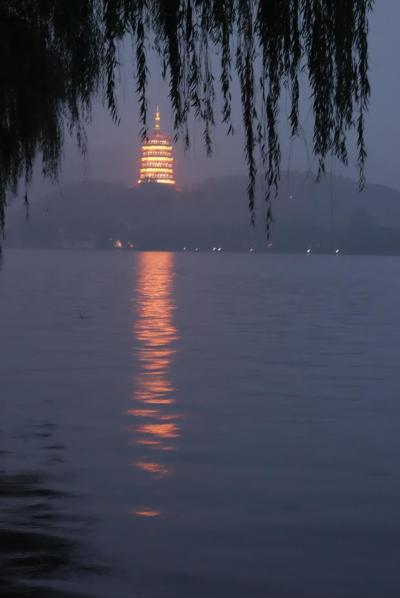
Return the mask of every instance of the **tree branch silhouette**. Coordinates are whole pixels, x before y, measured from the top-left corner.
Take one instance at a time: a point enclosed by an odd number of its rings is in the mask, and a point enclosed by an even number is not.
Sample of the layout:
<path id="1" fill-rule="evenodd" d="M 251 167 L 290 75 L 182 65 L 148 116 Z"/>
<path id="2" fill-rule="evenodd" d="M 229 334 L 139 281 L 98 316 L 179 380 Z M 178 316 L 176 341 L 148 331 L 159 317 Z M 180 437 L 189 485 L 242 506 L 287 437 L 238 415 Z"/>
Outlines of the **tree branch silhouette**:
<path id="1" fill-rule="evenodd" d="M 143 138 L 147 135 L 147 56 L 154 48 L 162 60 L 164 77 L 169 81 L 169 97 L 174 117 L 175 134 L 189 144 L 188 117 L 190 113 L 203 122 L 205 147 L 211 152 L 211 129 L 215 123 L 215 86 L 217 81 L 223 97 L 221 120 L 231 134 L 232 79 L 235 73 L 240 84 L 246 158 L 249 176 L 248 191 L 249 207 L 253 220 L 255 215 L 254 200 L 258 150 L 264 175 L 267 228 L 272 220 L 271 201 L 279 186 L 281 153 L 278 129 L 281 92 L 285 85 L 290 91 L 289 126 L 294 137 L 299 134 L 300 74 L 305 73 L 309 81 L 314 122 L 312 151 L 318 162 L 318 176 L 324 173 L 326 156 L 330 153 L 346 164 L 348 157 L 346 140 L 353 129 L 357 139 L 360 188 L 364 185 L 366 150 L 364 136 L 365 118 L 370 92 L 368 77 L 368 18 L 374 0 L 69 0 L 63 3 L 44 0 L 2 0 L 0 9 L 0 229 L 4 227 L 6 199 L 15 193 L 22 177 L 29 186 L 34 158 L 41 157 L 44 177 L 56 178 L 59 170 L 65 131 L 75 135 L 80 149 L 85 150 L 85 125 L 90 117 L 93 98 L 102 93 L 114 122 L 118 120 L 115 92 L 118 71 L 117 48 L 124 36 L 132 38 L 136 64 L 135 80 Z M 212 67 L 214 55 L 219 56 L 220 76 L 215 78 Z"/>

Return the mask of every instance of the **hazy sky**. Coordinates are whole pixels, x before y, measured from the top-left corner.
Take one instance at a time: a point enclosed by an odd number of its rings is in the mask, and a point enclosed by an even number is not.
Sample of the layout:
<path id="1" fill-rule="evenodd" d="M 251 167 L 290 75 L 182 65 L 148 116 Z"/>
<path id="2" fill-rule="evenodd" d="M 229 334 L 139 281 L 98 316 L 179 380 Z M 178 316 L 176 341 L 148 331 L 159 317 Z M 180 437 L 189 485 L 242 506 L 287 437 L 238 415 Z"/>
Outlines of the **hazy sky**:
<path id="1" fill-rule="evenodd" d="M 366 174 L 368 182 L 380 182 L 400 189 L 399 147 L 400 139 L 400 119 L 398 115 L 398 103 L 400 95 L 400 40 L 398 34 L 398 24 L 400 17 L 400 0 L 375 0 L 374 12 L 370 20 L 370 78 L 372 91 L 370 107 L 367 123 L 367 135 L 368 157 Z M 85 163 L 72 142 L 67 142 L 63 167 L 60 183 L 88 179 L 115 181 L 131 186 L 136 180 L 140 144 L 138 136 L 138 114 L 129 60 L 124 60 L 130 49 L 126 48 L 122 55 L 123 60 L 119 98 L 119 110 L 121 122 L 119 128 L 112 124 L 107 110 L 98 102 L 95 106 L 92 122 L 88 128 L 89 150 Z M 227 138 L 223 127 L 217 126 L 214 132 L 214 159 L 207 158 L 202 143 L 202 131 L 199 123 L 192 126 L 192 146 L 188 153 L 184 153 L 181 142 L 176 149 L 178 168 L 177 178 L 182 185 L 194 183 L 210 176 L 228 175 L 247 172 L 243 154 L 243 137 L 241 125 L 241 110 L 238 93 L 234 93 L 233 115 L 236 128 L 236 136 Z M 157 102 L 160 106 L 163 130 L 170 134 L 172 130 L 171 115 L 168 102 L 168 90 L 156 69 L 152 69 L 149 91 L 150 111 L 151 117 Z M 282 130 L 283 162 L 281 167 L 296 170 L 307 168 L 307 154 L 303 140 L 290 145 L 287 127 L 283 123 Z M 346 170 L 328 160 L 328 168 L 356 179 L 355 158 L 354 152 L 351 157 L 352 165 Z M 311 144 L 310 124 L 312 118 L 306 118 L 303 123 Z M 41 192 L 49 186 L 36 181 L 35 192 Z M 308 100 L 306 96 L 303 100 L 304 114 L 307 110 Z M 285 115 L 285 98 L 282 104 L 282 121 Z"/>

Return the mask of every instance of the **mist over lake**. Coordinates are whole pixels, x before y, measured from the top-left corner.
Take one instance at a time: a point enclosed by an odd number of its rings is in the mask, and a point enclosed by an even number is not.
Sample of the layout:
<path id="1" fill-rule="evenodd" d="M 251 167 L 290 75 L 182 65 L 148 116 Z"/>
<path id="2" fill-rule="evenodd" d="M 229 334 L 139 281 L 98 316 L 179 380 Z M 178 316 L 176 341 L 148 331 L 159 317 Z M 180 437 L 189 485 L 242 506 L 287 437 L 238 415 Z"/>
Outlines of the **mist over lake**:
<path id="1" fill-rule="evenodd" d="M 273 222 L 269 239 L 265 227 L 266 212 L 261 182 L 258 188 L 255 226 L 251 226 L 247 198 L 247 180 L 244 176 L 212 178 L 201 183 L 176 190 L 160 185 L 149 184 L 136 188 L 113 183 L 90 181 L 63 186 L 52 193 L 31 198 L 28 213 L 22 202 L 16 202 L 9 211 L 5 238 L 6 246 L 32 248 L 84 248 L 111 249 L 117 240 L 138 250 L 194 251 L 212 251 L 213 247 L 221 246 L 223 250 L 245 252 L 252 248 L 257 251 L 296 253 L 305 253 L 308 248 L 317 253 L 333 253 L 337 249 L 348 254 L 367 254 L 400 255 L 400 191 L 381 185 L 371 185 L 361 194 L 355 181 L 339 177 L 327 177 L 317 184 L 314 175 L 309 172 L 283 174 L 278 196 L 272 203 Z"/>

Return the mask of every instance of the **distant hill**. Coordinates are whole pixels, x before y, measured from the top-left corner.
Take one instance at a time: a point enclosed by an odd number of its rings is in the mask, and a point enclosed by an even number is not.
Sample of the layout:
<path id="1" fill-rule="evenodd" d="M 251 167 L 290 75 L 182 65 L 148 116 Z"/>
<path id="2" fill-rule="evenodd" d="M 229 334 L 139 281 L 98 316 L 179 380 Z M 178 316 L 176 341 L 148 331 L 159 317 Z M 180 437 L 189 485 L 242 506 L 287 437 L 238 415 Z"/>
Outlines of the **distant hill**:
<path id="1" fill-rule="evenodd" d="M 260 197 L 257 203 L 256 227 L 250 226 L 246 192 L 247 180 L 245 176 L 210 179 L 199 185 L 177 192 L 159 185 L 146 185 L 133 190 L 114 183 L 90 182 L 71 184 L 32 203 L 28 222 L 23 208 L 10 211 L 7 218 L 6 245 L 16 247 L 61 248 L 87 247 L 103 249 L 112 247 L 116 240 L 132 244 L 138 249 L 193 250 L 209 250 L 219 245 L 225 250 L 244 251 L 248 249 L 289 252 L 304 252 L 308 247 L 317 252 L 333 251 L 338 246 L 344 253 L 400 254 L 400 192 L 383 186 L 370 185 L 360 194 L 354 182 L 339 177 L 323 180 L 317 185 L 311 175 L 297 173 L 283 176 L 278 197 L 273 203 L 274 221 L 271 240 L 267 243 L 264 222 L 264 204 Z"/>

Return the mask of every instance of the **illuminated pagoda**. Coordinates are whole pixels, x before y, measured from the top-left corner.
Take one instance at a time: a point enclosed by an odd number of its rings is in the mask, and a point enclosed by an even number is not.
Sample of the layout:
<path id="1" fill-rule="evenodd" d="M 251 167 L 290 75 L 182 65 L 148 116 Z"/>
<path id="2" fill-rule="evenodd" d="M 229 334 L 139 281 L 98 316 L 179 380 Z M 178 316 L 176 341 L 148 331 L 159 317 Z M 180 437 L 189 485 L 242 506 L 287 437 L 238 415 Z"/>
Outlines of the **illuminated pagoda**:
<path id="1" fill-rule="evenodd" d="M 138 184 L 151 182 L 160 184 L 175 185 L 174 166 L 174 159 L 172 153 L 173 147 L 171 141 L 160 129 L 160 113 L 157 106 L 155 118 L 155 125 L 154 132 L 142 146 Z"/>

